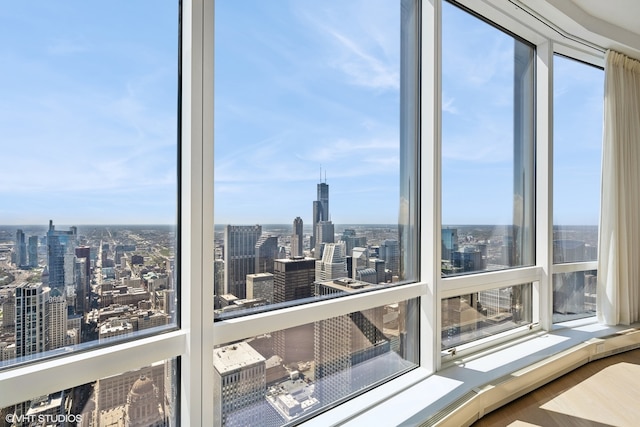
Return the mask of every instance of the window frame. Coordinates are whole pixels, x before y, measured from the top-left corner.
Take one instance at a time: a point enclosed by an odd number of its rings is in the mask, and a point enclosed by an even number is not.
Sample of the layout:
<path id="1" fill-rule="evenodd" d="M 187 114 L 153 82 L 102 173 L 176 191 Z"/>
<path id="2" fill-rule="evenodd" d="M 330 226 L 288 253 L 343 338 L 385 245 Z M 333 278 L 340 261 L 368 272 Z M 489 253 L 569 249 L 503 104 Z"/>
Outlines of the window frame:
<path id="1" fill-rule="evenodd" d="M 180 158 L 180 217 L 181 227 L 179 247 L 180 282 L 180 317 L 178 330 L 115 345 L 7 369 L 0 372 L 1 389 L 12 391 L 0 393 L 0 408 L 47 394 L 148 365 L 159 360 L 180 357 L 178 413 L 181 425 L 214 425 L 212 380 L 213 376 L 213 349 L 215 345 L 262 332 L 277 330 L 411 298 L 419 298 L 419 334 L 420 367 L 337 408 L 322 414 L 306 423 L 313 425 L 344 421 L 437 372 L 445 362 L 440 353 L 441 299 L 457 294 L 527 282 L 534 282 L 534 325 L 525 333 L 552 330 L 552 274 L 597 269 L 597 261 L 553 265 L 553 203 L 553 54 L 557 53 L 599 66 L 604 64 L 603 53 L 563 36 L 506 0 L 457 0 L 460 4 L 536 45 L 535 110 L 536 262 L 535 266 L 449 278 L 441 278 L 440 256 L 441 150 L 441 0 L 419 0 L 420 38 L 420 70 L 420 191 L 419 230 L 419 280 L 415 283 L 383 289 L 379 291 L 213 323 L 213 298 L 214 221 L 213 214 L 213 98 L 214 0 L 181 0 L 180 133 L 182 142 Z M 494 339 L 459 352 L 459 356 L 498 344 Z M 519 334 L 506 334 L 501 341 L 512 340 Z"/>
<path id="2" fill-rule="evenodd" d="M 25 365 L 10 366 L 0 372 L 0 383 L 3 391 L 0 395 L 0 408 L 11 406 L 31 399 L 144 367 L 162 360 L 178 358 L 180 369 L 179 377 L 173 380 L 179 382 L 177 408 L 180 423 L 184 425 L 213 425 L 212 411 L 213 393 L 207 391 L 203 378 L 209 366 L 209 375 L 213 377 L 213 363 L 206 363 L 207 334 L 204 332 L 207 328 L 203 321 L 209 313 L 202 302 L 207 293 L 202 276 L 208 272 L 203 256 L 189 256 L 193 253 L 206 254 L 207 249 L 213 254 L 213 227 L 207 240 L 206 218 L 212 216 L 212 199 L 205 196 L 213 191 L 213 174 L 211 168 L 204 167 L 206 156 L 213 157 L 212 145 L 204 142 L 213 137 L 213 122 L 204 119 L 206 113 L 212 113 L 213 57 L 213 19 L 212 2 L 205 0 L 184 0 L 179 2 L 179 35 L 178 104 L 178 130 L 180 137 L 180 151 L 178 155 L 179 185 L 178 193 L 179 207 L 178 217 L 180 226 L 177 258 L 179 265 L 179 309 L 178 329 L 135 340 L 41 360 Z M 211 174 L 210 185 L 204 177 L 207 172 Z M 211 306 L 210 317 L 213 324 L 213 310 Z"/>

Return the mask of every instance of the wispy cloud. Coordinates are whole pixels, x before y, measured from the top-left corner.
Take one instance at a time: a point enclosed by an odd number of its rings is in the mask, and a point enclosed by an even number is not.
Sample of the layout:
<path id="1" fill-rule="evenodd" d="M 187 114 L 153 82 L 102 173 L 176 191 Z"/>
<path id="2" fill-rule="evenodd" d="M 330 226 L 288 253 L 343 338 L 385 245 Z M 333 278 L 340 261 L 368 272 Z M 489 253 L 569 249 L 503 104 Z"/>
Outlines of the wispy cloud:
<path id="1" fill-rule="evenodd" d="M 453 105 L 455 101 L 455 98 L 446 98 L 443 94 L 442 110 L 451 114 L 457 114 L 459 113 L 456 107 Z"/>
<path id="2" fill-rule="evenodd" d="M 343 54 L 333 65 L 350 77 L 350 83 L 371 88 L 384 89 L 399 89 L 399 73 L 397 67 L 382 60 L 365 51 L 357 42 L 336 30 L 330 29 L 325 30 L 335 39 L 342 48 Z"/>
<path id="3" fill-rule="evenodd" d="M 393 44 L 399 37 L 399 25 L 390 25 L 389 7 L 382 2 L 368 1 L 357 8 L 353 5 L 341 6 L 338 12 L 319 3 L 316 7 L 307 7 L 298 11 L 300 18 L 316 31 L 320 46 L 324 46 L 319 53 L 325 56 L 325 62 L 342 73 L 350 84 L 376 90 L 397 90 L 399 86 L 399 43 Z"/>
<path id="4" fill-rule="evenodd" d="M 66 39 L 55 39 L 50 41 L 50 43 L 47 47 L 47 53 L 51 55 L 67 55 L 85 52 L 89 51 L 91 47 L 89 43 L 85 41 L 74 40 Z"/>

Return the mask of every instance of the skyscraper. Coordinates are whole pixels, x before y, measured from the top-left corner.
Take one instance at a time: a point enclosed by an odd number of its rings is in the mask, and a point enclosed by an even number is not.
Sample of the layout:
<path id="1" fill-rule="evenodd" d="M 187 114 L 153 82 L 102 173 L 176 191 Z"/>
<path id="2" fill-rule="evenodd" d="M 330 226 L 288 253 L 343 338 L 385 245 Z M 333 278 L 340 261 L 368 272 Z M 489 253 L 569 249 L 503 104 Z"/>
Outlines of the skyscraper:
<path id="1" fill-rule="evenodd" d="M 46 302 L 49 307 L 48 336 L 49 348 L 51 350 L 64 347 L 66 339 L 68 322 L 67 321 L 67 302 L 65 297 L 59 289 L 54 289 L 50 291 L 49 299 Z"/>
<path id="2" fill-rule="evenodd" d="M 49 306 L 48 302 L 50 289 L 41 283 L 22 283 L 16 287 L 15 292 L 16 315 L 15 330 L 16 358 L 20 358 L 43 352 L 49 349 Z"/>
<path id="3" fill-rule="evenodd" d="M 27 252 L 25 235 L 22 229 L 18 229 L 16 233 L 16 241 L 15 245 L 16 259 L 16 267 L 23 267 L 27 265 Z"/>
<path id="4" fill-rule="evenodd" d="M 368 248 L 364 247 L 355 247 L 352 252 L 352 270 L 349 277 L 356 278 L 359 270 L 370 268 L 369 261 L 369 253 Z"/>
<path id="5" fill-rule="evenodd" d="M 312 258 L 297 257 L 299 258 L 279 259 L 275 261 L 274 276 L 274 303 L 281 303 L 298 299 L 311 297 L 313 294 L 312 290 L 315 279 L 315 266 L 316 260 Z"/>
<path id="6" fill-rule="evenodd" d="M 273 303 L 274 285 L 274 275 L 270 273 L 257 273 L 253 274 L 247 275 L 247 281 L 246 286 L 248 299 L 263 299 L 268 303 Z"/>
<path id="7" fill-rule="evenodd" d="M 28 265 L 33 268 L 38 267 L 38 236 L 30 236 L 28 240 Z"/>
<path id="8" fill-rule="evenodd" d="M 379 258 L 384 260 L 386 264 L 386 268 L 392 271 L 391 272 L 392 276 L 398 276 L 400 268 L 400 251 L 398 241 L 393 239 L 386 239 L 380 244 L 379 251 Z M 456 246 L 457 249 L 457 243 Z"/>
<path id="9" fill-rule="evenodd" d="M 441 259 L 446 260 L 452 261 L 454 252 L 458 251 L 458 237 L 456 228 L 444 228 L 441 230 L 442 250 Z"/>
<path id="10" fill-rule="evenodd" d="M 374 308 L 331 318 L 314 323 L 314 351 L 316 388 L 317 398 L 325 405 L 344 397 L 358 389 L 363 384 L 370 384 L 375 374 L 375 367 L 370 367 L 360 370 L 358 374 L 354 377 L 353 367 L 390 351 L 390 344 L 383 333 L 383 325 L 384 307 Z M 316 282 L 317 295 L 347 294 L 375 286 L 371 284 L 347 278 L 328 281 Z"/>
<path id="11" fill-rule="evenodd" d="M 91 289 L 90 284 L 91 276 L 90 247 L 86 246 L 81 246 L 76 248 L 75 249 L 75 255 L 77 259 L 76 264 L 76 283 L 75 283 L 77 299 L 76 307 L 76 311 L 81 312 L 85 312 L 89 310 L 89 298 Z"/>
<path id="12" fill-rule="evenodd" d="M 321 221 L 316 224 L 316 244 L 314 250 L 314 255 L 316 259 L 322 259 L 325 244 L 330 243 L 334 243 L 335 232 L 333 223 L 330 221 Z"/>
<path id="13" fill-rule="evenodd" d="M 276 236 L 264 235 L 257 240 L 255 247 L 255 273 L 273 273 L 274 269 L 274 261 L 278 256 L 279 249 L 278 246 L 278 239 Z"/>
<path id="14" fill-rule="evenodd" d="M 214 382 L 213 386 L 214 396 L 214 417 L 223 425 L 263 425 L 265 419 L 266 369 L 266 359 L 244 341 L 231 345 L 214 349 Z"/>
<path id="15" fill-rule="evenodd" d="M 56 230 L 51 220 L 49 221 L 49 229 L 47 233 L 47 262 L 49 273 L 49 283 L 50 287 L 63 287 L 68 281 L 65 275 L 65 255 L 69 253 L 73 254 L 75 248 L 77 237 L 77 227 L 72 227 L 67 231 L 62 231 Z M 71 266 L 71 272 L 75 266 L 67 260 L 67 267 Z M 69 267 L 66 271 L 69 272 Z"/>
<path id="16" fill-rule="evenodd" d="M 315 266 L 316 260 L 313 258 L 296 257 L 298 258 L 281 259 L 275 260 L 274 283 L 274 293 L 273 302 L 277 304 L 305 298 L 309 298 L 313 296 L 313 286 L 315 279 Z M 299 327 L 276 331 L 273 333 L 275 354 L 277 354 L 289 361 L 294 346 L 300 344 L 297 337 L 310 335 L 303 333 L 301 335 L 300 331 L 306 329 L 307 324 Z M 293 343 L 293 345 L 288 345 L 288 343 Z"/>
<path id="17" fill-rule="evenodd" d="M 225 264 L 224 275 L 224 293 L 233 295 L 240 299 L 246 299 L 246 274 L 255 274 L 256 254 L 256 245 L 262 233 L 262 228 L 260 225 L 250 226 L 240 226 L 226 225 L 225 230 L 224 239 L 225 243 L 224 258 Z"/>
<path id="18" fill-rule="evenodd" d="M 353 229 L 345 229 L 339 241 L 345 242 L 346 248 L 346 252 L 345 252 L 347 256 L 351 255 L 354 248 L 357 247 L 367 247 L 367 240 L 366 236 L 356 236 L 356 231 Z"/>
<path id="19" fill-rule="evenodd" d="M 317 199 L 313 203 L 312 227 L 313 232 L 311 240 L 311 248 L 315 248 L 318 244 L 317 225 L 322 221 L 326 222 L 330 221 L 329 212 L 329 185 L 325 182 L 317 183 Z M 317 253 L 315 258 L 319 259 L 320 257 Z"/>
<path id="20" fill-rule="evenodd" d="M 303 256 L 303 222 L 300 217 L 296 217 L 293 222 L 293 232 L 291 242 L 291 256 L 296 257 Z"/>
<path id="21" fill-rule="evenodd" d="M 316 270 L 315 277 L 316 281 L 324 281 L 334 279 L 347 277 L 347 265 L 345 255 L 345 245 L 342 243 L 330 243 L 326 244 L 322 259 L 316 261 Z"/>

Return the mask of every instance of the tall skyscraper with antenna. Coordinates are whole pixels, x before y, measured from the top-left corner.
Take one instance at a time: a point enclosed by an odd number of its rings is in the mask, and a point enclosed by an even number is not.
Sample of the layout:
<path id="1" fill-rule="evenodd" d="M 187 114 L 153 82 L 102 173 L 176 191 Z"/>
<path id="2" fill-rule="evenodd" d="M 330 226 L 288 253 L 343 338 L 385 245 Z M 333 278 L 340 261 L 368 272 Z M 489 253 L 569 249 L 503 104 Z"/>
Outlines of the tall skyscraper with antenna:
<path id="1" fill-rule="evenodd" d="M 322 243 L 334 243 L 333 234 L 325 232 L 333 226 L 330 222 L 329 205 L 329 187 L 326 181 L 326 172 L 325 175 L 324 182 L 322 182 L 322 171 L 321 173 L 321 182 L 317 184 L 317 200 L 313 202 L 313 229 L 312 227 L 313 233 L 311 240 L 311 248 L 315 248 L 315 252 L 314 255 L 316 259 L 320 259 L 322 255 L 319 250 Z"/>

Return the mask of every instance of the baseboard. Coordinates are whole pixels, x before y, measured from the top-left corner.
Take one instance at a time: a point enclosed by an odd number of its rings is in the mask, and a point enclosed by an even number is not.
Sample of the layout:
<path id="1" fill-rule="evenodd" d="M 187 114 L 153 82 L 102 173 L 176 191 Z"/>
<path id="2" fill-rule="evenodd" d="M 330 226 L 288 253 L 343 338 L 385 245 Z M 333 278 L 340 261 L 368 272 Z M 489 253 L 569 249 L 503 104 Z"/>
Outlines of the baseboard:
<path id="1" fill-rule="evenodd" d="M 640 348 L 640 329 L 631 328 L 608 336 L 592 339 L 507 375 L 499 378 L 471 391 L 422 423 L 420 427 L 453 426 L 469 426 L 486 414 L 592 361 L 613 355 Z"/>

